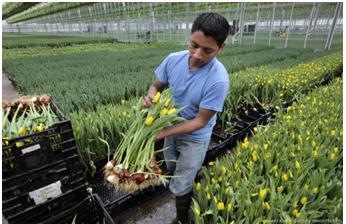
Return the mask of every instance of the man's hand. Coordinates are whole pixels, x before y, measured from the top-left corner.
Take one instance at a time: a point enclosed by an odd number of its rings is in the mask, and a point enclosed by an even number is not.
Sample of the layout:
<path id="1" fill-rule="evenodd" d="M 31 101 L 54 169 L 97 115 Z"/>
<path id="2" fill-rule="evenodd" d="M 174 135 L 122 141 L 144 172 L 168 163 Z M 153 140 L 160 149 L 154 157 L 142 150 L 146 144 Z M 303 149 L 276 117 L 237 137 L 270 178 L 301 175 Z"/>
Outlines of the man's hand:
<path id="1" fill-rule="evenodd" d="M 155 142 L 156 142 L 164 138 L 165 138 L 165 129 L 161 129 L 163 130 L 159 131 L 155 137 Z"/>
<path id="2" fill-rule="evenodd" d="M 162 84 L 158 79 L 154 81 L 154 82 L 149 89 L 147 96 L 144 97 L 144 99 L 143 106 L 147 108 L 154 106 L 152 102 L 155 96 L 158 91 L 162 92 L 166 86 L 167 85 Z"/>
<path id="3" fill-rule="evenodd" d="M 152 100 L 154 99 L 156 93 L 152 93 L 155 91 L 149 91 L 148 95 L 144 97 L 143 106 L 147 108 L 149 108 L 153 106 Z"/>

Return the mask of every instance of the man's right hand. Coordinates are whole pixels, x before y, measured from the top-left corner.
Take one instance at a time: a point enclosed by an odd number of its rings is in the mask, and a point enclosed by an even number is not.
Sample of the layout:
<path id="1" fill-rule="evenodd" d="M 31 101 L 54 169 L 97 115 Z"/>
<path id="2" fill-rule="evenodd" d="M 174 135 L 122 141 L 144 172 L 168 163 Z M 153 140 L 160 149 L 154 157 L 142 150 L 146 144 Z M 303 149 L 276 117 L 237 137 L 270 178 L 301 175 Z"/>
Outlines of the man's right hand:
<path id="1" fill-rule="evenodd" d="M 149 108 L 153 106 L 152 100 L 154 99 L 156 93 L 154 94 L 153 92 L 149 91 L 148 95 L 144 97 L 143 105 L 144 107 Z"/>
<path id="2" fill-rule="evenodd" d="M 152 101 L 155 97 L 156 93 L 159 91 L 163 91 L 164 87 L 165 89 L 165 85 L 163 85 L 158 79 L 154 81 L 154 82 L 149 89 L 147 96 L 145 96 L 143 102 L 143 106 L 147 108 L 153 107 L 154 105 Z"/>

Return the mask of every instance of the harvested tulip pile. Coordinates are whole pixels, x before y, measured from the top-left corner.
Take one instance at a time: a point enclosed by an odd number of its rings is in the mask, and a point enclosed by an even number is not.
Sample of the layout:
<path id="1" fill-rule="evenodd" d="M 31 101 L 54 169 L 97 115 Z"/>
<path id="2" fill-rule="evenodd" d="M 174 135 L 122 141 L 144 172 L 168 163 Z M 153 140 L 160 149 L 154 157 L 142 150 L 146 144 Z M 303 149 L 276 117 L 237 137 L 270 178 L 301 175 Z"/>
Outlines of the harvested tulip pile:
<path id="1" fill-rule="evenodd" d="M 177 115 L 182 108 L 176 109 L 170 97 L 169 91 L 165 90 L 161 95 L 159 91 L 152 101 L 154 105 L 152 108 L 143 108 L 143 99 L 140 99 L 135 109 L 135 118 L 133 123 L 124 135 L 123 139 L 115 151 L 113 159 L 106 164 L 104 168 L 104 174 L 107 184 L 115 188 L 131 192 L 151 186 L 164 184 L 165 185 L 170 177 L 163 175 L 161 168 L 159 167 L 163 161 L 157 161 L 156 158 L 155 153 L 160 152 L 154 150 L 155 138 L 158 132 L 164 128 L 168 127 L 177 122 L 185 120 Z M 164 148 L 159 151 L 165 150 Z"/>
<path id="2" fill-rule="evenodd" d="M 39 96 L 23 96 L 16 100 L 10 103 L 5 101 L 2 102 L 2 115 L 3 137 L 2 139 L 3 145 L 8 145 L 10 139 L 13 139 L 18 137 L 43 131 L 59 121 L 58 116 L 52 111 L 51 104 L 51 100 L 50 96 L 46 95 Z M 22 146 L 22 142 L 17 142 L 17 147 Z"/>

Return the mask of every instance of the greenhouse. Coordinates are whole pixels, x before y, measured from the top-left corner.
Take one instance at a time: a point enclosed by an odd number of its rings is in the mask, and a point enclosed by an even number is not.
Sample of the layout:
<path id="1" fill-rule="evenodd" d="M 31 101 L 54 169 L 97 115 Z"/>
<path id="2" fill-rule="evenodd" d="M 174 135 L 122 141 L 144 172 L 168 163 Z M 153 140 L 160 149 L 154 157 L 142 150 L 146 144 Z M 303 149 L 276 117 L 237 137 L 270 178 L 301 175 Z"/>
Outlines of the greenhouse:
<path id="1" fill-rule="evenodd" d="M 5 2 L 2 6 L 2 223 L 109 223 L 140 224 L 193 223 L 198 224 L 343 223 L 343 2 Z"/>

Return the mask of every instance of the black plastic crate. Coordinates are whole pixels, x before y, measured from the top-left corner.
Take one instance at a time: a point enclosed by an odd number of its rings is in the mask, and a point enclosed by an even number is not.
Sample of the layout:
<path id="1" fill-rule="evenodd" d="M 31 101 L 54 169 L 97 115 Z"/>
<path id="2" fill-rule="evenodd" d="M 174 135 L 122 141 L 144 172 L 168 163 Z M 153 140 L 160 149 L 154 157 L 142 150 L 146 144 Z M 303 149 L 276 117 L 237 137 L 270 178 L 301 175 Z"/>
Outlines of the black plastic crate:
<path id="1" fill-rule="evenodd" d="M 48 166 L 52 163 L 59 161 L 62 161 L 71 156 L 78 154 L 74 137 L 71 121 L 64 116 L 55 103 L 51 102 L 52 109 L 59 118 L 59 122 L 53 125 L 42 132 L 27 135 L 12 139 L 9 140 L 9 144 L 2 147 L 2 172 L 3 178 L 5 178 L 27 172 L 33 169 L 39 169 L 44 166 Z"/>
<path id="2" fill-rule="evenodd" d="M 94 224 L 99 223 L 114 224 L 113 220 L 105 208 L 103 203 L 100 198 L 98 194 L 92 194 L 74 206 L 62 212 L 43 222 L 45 224 L 69 224 L 73 223 L 80 224 Z"/>
<path id="3" fill-rule="evenodd" d="M 204 165 L 210 161 L 215 159 L 217 157 L 226 153 L 228 149 L 228 139 L 224 139 L 223 137 L 213 134 L 212 134 L 211 138 L 205 158 L 203 163 Z"/>
<path id="4" fill-rule="evenodd" d="M 48 200 L 36 206 L 31 207 L 19 212 L 15 214 L 9 214 L 4 217 L 8 220 L 9 224 L 32 224 L 43 223 L 47 220 L 66 210 L 67 210 L 74 206 L 83 200 L 88 194 L 86 190 L 86 186 L 84 185 L 68 191 L 61 195 L 56 198 Z"/>
<path id="5" fill-rule="evenodd" d="M 97 171 L 93 176 L 89 176 L 87 177 L 88 181 L 88 187 L 91 187 L 93 192 L 99 195 L 101 200 L 105 206 L 106 210 L 111 213 L 116 213 L 123 209 L 124 209 L 132 204 L 133 194 L 121 190 L 117 190 L 105 184 L 105 180 L 103 174 L 103 167 L 107 162 L 107 160 L 101 160 L 96 163 Z"/>
<path id="6" fill-rule="evenodd" d="M 80 165 L 78 158 L 74 158 L 62 163 L 54 165 L 48 169 L 43 169 L 35 173 L 13 178 L 3 179 L 2 184 L 3 184 L 2 201 L 3 213 L 5 217 L 19 213 L 29 208 L 34 207 L 43 202 L 50 199 L 53 199 L 64 193 L 77 187 L 85 185 L 84 172 Z M 76 165 L 74 170 L 68 168 L 68 162 L 70 166 L 73 161 Z"/>

